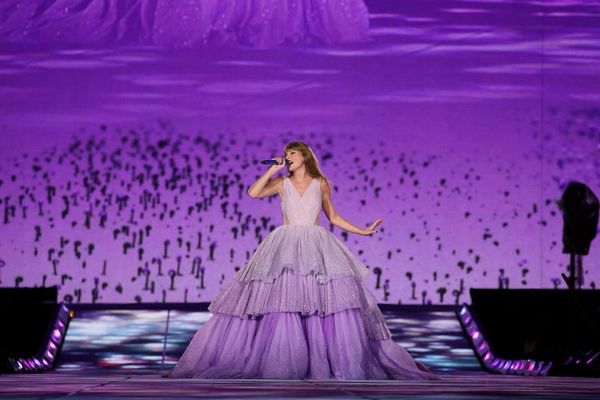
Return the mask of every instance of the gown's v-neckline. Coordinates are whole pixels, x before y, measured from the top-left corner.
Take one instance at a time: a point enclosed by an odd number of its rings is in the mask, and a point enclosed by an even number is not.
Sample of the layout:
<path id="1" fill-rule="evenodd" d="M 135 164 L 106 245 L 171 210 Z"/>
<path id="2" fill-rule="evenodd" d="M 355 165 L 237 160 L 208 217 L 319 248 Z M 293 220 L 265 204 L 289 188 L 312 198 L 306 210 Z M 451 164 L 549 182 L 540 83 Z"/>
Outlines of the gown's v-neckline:
<path id="1" fill-rule="evenodd" d="M 304 193 L 300 194 L 300 193 L 298 190 L 288 177 L 286 177 L 294 189 L 301 199 L 302 199 L 309 189 L 314 182 L 316 178 L 312 178 L 311 182 L 309 184 L 305 190 Z"/>

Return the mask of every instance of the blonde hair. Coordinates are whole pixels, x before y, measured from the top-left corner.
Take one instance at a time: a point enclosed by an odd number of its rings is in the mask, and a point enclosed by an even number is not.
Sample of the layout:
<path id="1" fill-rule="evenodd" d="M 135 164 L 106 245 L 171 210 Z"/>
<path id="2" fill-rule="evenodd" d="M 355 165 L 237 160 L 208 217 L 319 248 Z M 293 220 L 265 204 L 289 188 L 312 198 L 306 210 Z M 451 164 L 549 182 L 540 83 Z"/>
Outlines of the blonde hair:
<path id="1" fill-rule="evenodd" d="M 314 153 L 310 147 L 306 144 L 298 141 L 294 141 L 287 144 L 284 149 L 284 154 L 291 150 L 299 151 L 303 157 L 305 168 L 309 175 L 313 178 L 321 178 L 328 182 L 327 179 L 320 169 L 318 161 Z M 293 176 L 293 172 L 290 171 L 288 177 Z"/>

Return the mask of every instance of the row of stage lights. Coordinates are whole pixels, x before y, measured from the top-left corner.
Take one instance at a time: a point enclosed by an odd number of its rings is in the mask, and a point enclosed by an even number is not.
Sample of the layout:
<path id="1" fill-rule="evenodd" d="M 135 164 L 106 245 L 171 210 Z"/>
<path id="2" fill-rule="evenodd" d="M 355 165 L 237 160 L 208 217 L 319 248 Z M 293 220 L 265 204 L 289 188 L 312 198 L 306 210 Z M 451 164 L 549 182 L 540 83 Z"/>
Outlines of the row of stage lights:
<path id="1" fill-rule="evenodd" d="M 510 360 L 496 357 L 491 350 L 490 347 L 467 305 L 463 305 L 458 313 L 458 318 L 461 325 L 467 336 L 471 342 L 477 357 L 484 368 L 489 371 L 495 373 L 517 375 L 546 376 L 551 368 L 553 363 L 550 361 L 540 361 L 528 359 L 524 360 Z"/>
<path id="2" fill-rule="evenodd" d="M 74 311 L 70 310 L 65 304 L 61 304 L 57 312 L 57 316 L 48 333 L 48 337 L 42 345 L 39 354 L 33 357 L 27 358 L 9 358 L 9 363 L 14 372 L 26 373 L 27 372 L 42 372 L 50 370 L 54 368 L 65 338 L 69 324 L 74 315 Z"/>

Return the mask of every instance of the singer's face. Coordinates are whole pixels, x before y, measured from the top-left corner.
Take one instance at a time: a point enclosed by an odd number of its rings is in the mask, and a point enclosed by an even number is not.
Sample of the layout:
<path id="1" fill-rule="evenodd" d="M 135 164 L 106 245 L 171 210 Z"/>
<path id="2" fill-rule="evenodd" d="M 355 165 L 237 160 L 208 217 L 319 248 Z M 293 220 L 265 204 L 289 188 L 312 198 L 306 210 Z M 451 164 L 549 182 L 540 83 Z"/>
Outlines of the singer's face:
<path id="1" fill-rule="evenodd" d="M 285 157 L 289 162 L 290 160 L 290 165 L 288 166 L 288 170 L 293 171 L 294 171 L 301 167 L 304 163 L 304 161 L 302 155 L 299 151 L 294 150 L 290 150 L 285 153 Z"/>

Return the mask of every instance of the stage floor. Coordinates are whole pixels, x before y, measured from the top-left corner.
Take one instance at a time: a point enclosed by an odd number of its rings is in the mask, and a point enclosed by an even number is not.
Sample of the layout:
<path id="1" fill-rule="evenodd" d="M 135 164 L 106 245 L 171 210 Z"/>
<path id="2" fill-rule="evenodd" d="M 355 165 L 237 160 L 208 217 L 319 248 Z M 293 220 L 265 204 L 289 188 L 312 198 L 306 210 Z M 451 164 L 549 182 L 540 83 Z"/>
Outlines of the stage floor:
<path id="1" fill-rule="evenodd" d="M 0 375 L 0 398 L 17 398 L 124 399 L 199 398 L 224 399 L 319 399 L 323 398 L 392 399 L 595 399 L 600 399 L 600 379 L 592 378 L 503 376 L 483 372 L 463 334 L 452 310 L 402 307 L 395 309 L 384 308 L 384 315 L 395 340 L 404 346 L 419 360 L 424 362 L 444 379 L 434 382 L 396 381 L 335 381 L 167 379 L 160 376 L 174 365 L 194 333 L 211 315 L 204 311 L 132 310 L 77 310 L 69 329 L 57 369 L 44 374 L 12 374 Z"/>
<path id="2" fill-rule="evenodd" d="M 119 373 L 60 372 L 56 371 L 43 374 L 13 375 L 0 375 L 0 398 L 54 398 L 67 396 L 71 399 L 102 399 L 113 398 L 142 399 L 183 398 L 246 399 L 298 399 L 345 398 L 368 399 L 410 399 L 421 398 L 444 399 L 596 399 L 600 397 L 600 379 L 586 378 L 503 376 L 476 372 L 456 374 L 443 374 L 443 381 L 431 382 L 397 381 L 312 381 L 172 379 L 163 378 L 157 373 L 123 374 Z"/>
<path id="3" fill-rule="evenodd" d="M 174 366 L 195 333 L 212 316 L 208 312 L 185 310 L 109 309 L 105 310 L 77 310 L 69 328 L 57 368 L 58 372 L 80 372 L 84 370 L 94 374 L 104 374 L 108 371 L 129 374 L 138 371 L 159 374 Z M 382 306 L 385 319 L 395 341 L 402 345 L 417 359 L 438 373 L 479 372 L 481 368 L 468 342 L 465 338 L 452 308 L 405 307 L 393 309 L 389 306 Z"/>

